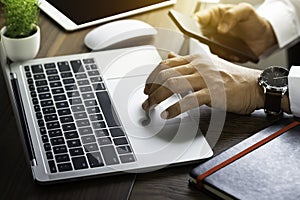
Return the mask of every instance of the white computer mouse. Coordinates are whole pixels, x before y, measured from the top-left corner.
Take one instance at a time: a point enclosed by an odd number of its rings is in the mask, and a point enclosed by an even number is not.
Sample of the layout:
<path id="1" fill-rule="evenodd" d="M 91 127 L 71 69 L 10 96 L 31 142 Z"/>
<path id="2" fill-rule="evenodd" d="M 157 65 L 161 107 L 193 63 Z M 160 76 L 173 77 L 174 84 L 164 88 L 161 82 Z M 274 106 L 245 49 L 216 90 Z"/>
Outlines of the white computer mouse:
<path id="1" fill-rule="evenodd" d="M 144 22 L 139 20 L 129 19 L 120 20 L 111 22 L 100 26 L 94 29 L 87 34 L 84 39 L 84 42 L 87 47 L 92 50 L 100 50 L 126 47 L 140 45 L 140 44 L 149 42 L 157 33 L 157 30 L 152 26 Z"/>

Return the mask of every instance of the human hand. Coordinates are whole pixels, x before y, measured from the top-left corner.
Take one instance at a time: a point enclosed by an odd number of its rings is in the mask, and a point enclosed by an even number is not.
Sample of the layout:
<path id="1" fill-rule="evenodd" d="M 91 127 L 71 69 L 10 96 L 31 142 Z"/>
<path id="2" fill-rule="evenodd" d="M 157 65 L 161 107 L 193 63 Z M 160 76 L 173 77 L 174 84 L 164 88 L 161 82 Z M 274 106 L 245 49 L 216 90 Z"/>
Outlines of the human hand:
<path id="1" fill-rule="evenodd" d="M 175 93 L 188 94 L 161 113 L 161 118 L 168 119 L 174 117 L 193 108 L 203 105 L 207 105 L 213 107 L 240 114 L 248 114 L 259 108 L 262 108 L 264 104 L 264 94 L 257 81 L 260 71 L 239 66 L 212 55 L 210 57 L 198 54 L 180 57 L 173 57 L 162 61 L 152 73 L 148 77 L 144 91 L 148 98 L 142 105 L 144 110 L 149 110 Z"/>
<path id="2" fill-rule="evenodd" d="M 264 51 L 272 46 L 277 43 L 277 41 L 272 27 L 268 21 L 264 18 L 259 16 L 251 5 L 247 3 L 241 3 L 236 5 L 228 4 L 221 4 L 214 7 L 213 8 L 196 13 L 195 17 L 197 21 L 201 24 L 202 31 L 206 36 L 210 37 L 214 37 L 214 34 L 218 33 L 225 34 L 238 38 L 245 42 L 249 47 L 257 56 L 261 55 Z M 248 61 L 233 55 L 231 55 L 219 49 L 215 48 L 210 50 L 221 57 L 230 61 L 239 62 L 244 62 Z"/>

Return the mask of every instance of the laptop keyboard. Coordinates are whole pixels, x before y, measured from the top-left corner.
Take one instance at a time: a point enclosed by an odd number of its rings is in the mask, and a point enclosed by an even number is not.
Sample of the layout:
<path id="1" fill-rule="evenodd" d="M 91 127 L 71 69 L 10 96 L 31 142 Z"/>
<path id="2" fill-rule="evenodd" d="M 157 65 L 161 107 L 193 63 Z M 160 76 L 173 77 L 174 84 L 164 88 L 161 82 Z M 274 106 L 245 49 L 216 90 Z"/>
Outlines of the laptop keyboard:
<path id="1" fill-rule="evenodd" d="M 51 173 L 55 173 L 74 170 L 79 170 L 120 164 L 137 161 L 135 157 L 125 132 L 116 114 L 106 88 L 94 59 L 75 60 L 42 64 L 28 65 L 24 67 L 35 113 L 39 128 L 49 168 Z"/>

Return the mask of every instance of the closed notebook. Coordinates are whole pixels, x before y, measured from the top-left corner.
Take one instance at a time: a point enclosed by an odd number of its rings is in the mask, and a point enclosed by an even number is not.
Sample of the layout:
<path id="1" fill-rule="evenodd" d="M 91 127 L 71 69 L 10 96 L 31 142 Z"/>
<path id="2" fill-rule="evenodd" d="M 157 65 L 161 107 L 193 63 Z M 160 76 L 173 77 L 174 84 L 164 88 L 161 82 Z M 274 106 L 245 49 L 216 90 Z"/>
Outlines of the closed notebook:
<path id="1" fill-rule="evenodd" d="M 201 189 L 208 191 L 222 198 L 227 199 L 300 199 L 300 123 L 289 119 L 282 119 L 269 127 L 257 133 L 238 144 L 193 169 L 190 173 L 191 178 L 190 183 Z"/>

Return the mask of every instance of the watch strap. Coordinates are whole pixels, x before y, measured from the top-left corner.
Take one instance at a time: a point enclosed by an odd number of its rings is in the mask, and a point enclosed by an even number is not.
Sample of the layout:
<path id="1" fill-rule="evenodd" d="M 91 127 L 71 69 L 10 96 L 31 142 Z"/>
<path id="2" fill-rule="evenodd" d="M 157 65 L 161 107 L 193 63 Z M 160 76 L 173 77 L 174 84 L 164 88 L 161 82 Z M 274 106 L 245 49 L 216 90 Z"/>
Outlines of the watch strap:
<path id="1" fill-rule="evenodd" d="M 269 91 L 267 90 L 265 94 L 265 106 L 264 104 L 265 112 L 268 114 L 277 115 L 281 113 L 281 105 L 282 93 L 280 92 Z"/>

